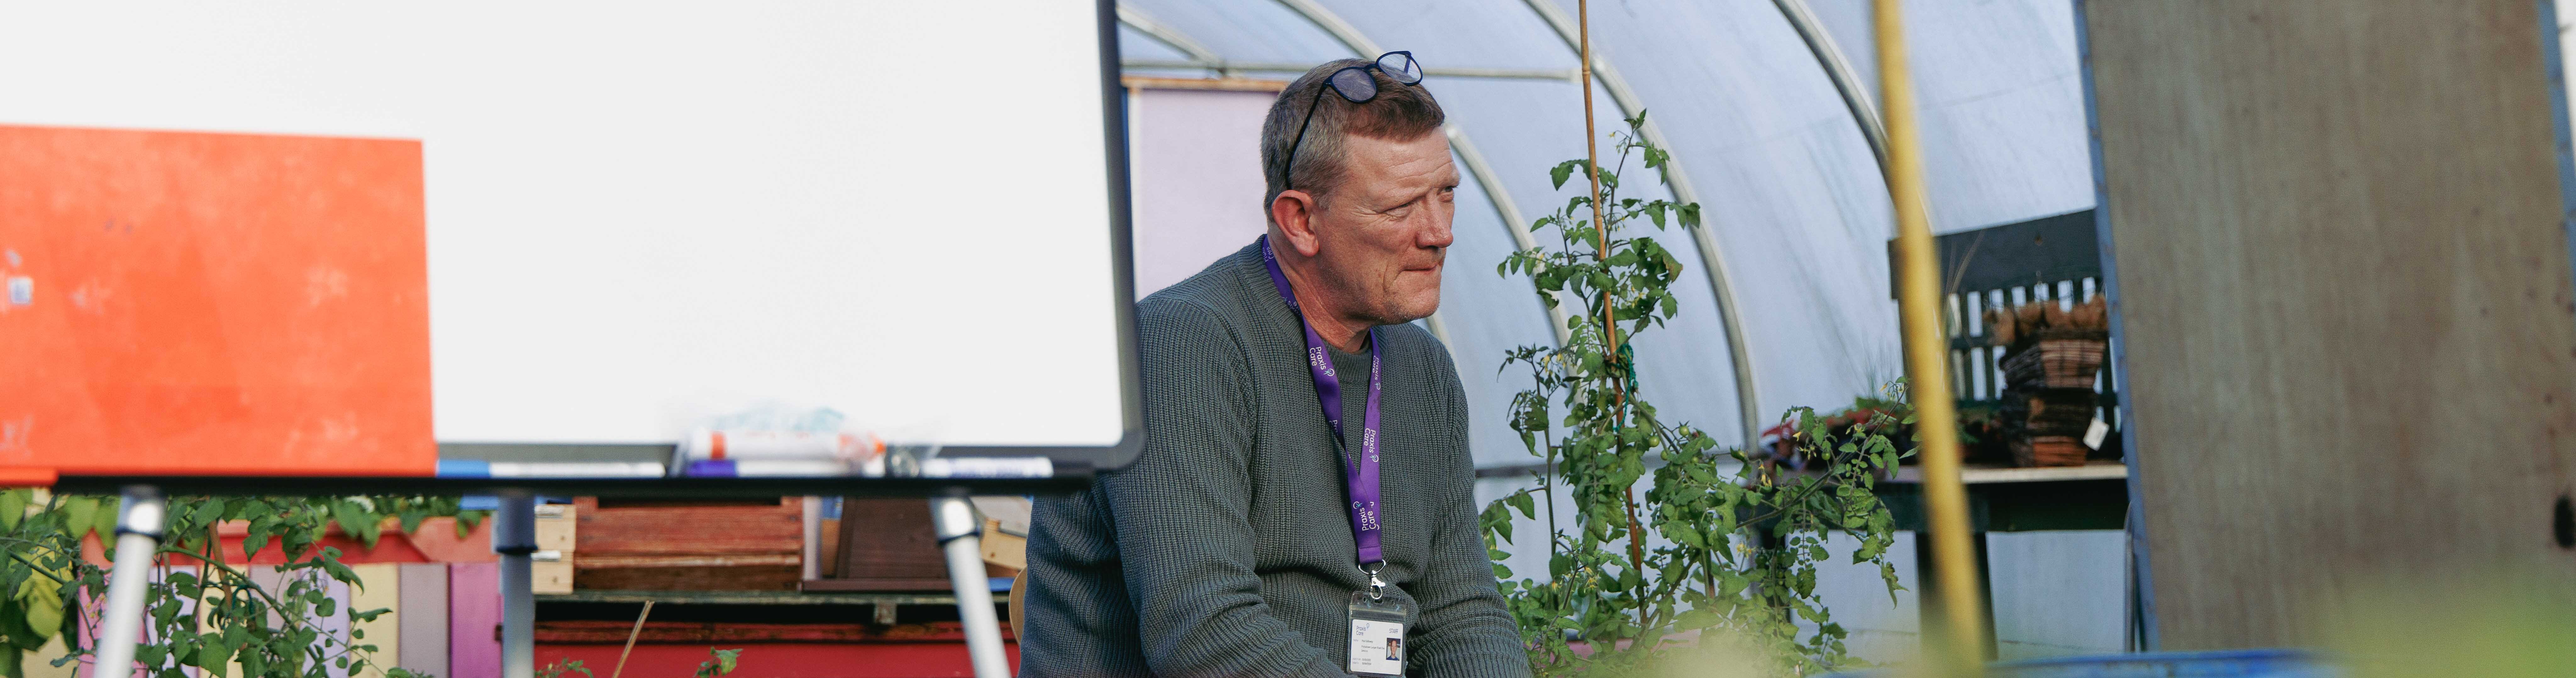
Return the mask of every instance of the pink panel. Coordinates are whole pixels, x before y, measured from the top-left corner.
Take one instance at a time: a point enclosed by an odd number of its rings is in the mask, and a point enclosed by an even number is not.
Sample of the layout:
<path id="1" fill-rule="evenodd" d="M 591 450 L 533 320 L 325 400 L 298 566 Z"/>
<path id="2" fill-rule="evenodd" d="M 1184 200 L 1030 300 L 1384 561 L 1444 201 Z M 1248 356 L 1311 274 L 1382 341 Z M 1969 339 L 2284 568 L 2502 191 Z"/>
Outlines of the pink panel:
<path id="1" fill-rule="evenodd" d="M 1275 94 L 1260 92 L 1145 89 L 1131 104 L 1131 148 L 1136 290 L 1140 297 L 1193 275 L 1215 259 L 1249 244 L 1266 229 L 1258 145 L 1261 125 Z"/>
<path id="2" fill-rule="evenodd" d="M 499 678 L 501 674 L 501 650 L 497 630 L 501 622 L 501 597 L 498 588 L 498 563 L 453 563 L 448 565 L 449 579 L 450 662 L 448 678 Z"/>

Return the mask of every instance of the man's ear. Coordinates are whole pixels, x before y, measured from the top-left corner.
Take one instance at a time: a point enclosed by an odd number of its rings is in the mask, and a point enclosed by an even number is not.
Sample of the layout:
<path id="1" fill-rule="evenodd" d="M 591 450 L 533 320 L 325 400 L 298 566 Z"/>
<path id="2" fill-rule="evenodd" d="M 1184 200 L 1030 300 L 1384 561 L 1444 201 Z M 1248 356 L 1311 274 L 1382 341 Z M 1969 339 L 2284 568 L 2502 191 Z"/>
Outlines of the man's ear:
<path id="1" fill-rule="evenodd" d="M 1272 220 L 1286 238 L 1289 246 L 1304 257 L 1315 257 L 1320 251 L 1320 242 L 1312 226 L 1311 219 L 1320 203 L 1317 197 L 1307 192 L 1292 189 L 1283 191 L 1276 196 L 1269 207 Z"/>

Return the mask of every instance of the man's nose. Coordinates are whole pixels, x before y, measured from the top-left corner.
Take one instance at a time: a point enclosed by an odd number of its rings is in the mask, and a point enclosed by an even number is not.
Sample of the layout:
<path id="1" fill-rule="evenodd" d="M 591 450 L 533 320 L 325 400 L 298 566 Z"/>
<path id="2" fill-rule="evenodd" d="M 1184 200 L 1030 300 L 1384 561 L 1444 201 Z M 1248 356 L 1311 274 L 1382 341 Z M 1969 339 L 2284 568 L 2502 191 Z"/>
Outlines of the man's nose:
<path id="1" fill-rule="evenodd" d="M 1418 241 L 1419 246 L 1433 248 L 1446 248 L 1454 242 L 1454 232 L 1452 226 L 1454 211 L 1445 209 L 1424 210 L 1428 215 L 1429 224 L 1422 230 L 1422 234 Z"/>

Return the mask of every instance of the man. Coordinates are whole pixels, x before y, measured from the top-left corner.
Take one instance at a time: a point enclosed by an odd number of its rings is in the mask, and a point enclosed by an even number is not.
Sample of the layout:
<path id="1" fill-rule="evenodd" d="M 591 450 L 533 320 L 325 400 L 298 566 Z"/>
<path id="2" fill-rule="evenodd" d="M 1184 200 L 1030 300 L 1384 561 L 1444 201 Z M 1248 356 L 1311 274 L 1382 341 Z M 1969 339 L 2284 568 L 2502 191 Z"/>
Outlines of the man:
<path id="1" fill-rule="evenodd" d="M 1444 116 L 1406 54 L 1393 53 L 1377 62 L 1343 60 L 1317 67 L 1287 87 L 1270 109 L 1261 138 L 1270 223 L 1265 237 L 1138 304 L 1146 447 L 1132 466 L 1105 474 L 1083 494 L 1039 501 L 1033 518 L 1024 620 L 1019 620 L 1023 676 L 1337 676 L 1341 675 L 1524 676 L 1531 674 L 1516 630 L 1499 597 L 1475 520 L 1465 401 L 1447 350 L 1413 322 L 1436 309 L 1458 178 L 1441 126 Z"/>

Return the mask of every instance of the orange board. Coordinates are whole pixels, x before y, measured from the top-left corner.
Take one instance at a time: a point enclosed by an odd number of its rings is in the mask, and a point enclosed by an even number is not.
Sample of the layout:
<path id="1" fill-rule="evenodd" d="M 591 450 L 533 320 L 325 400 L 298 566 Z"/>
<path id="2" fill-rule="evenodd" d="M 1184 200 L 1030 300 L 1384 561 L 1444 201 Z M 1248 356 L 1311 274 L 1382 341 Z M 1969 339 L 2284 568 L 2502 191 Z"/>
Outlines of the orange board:
<path id="1" fill-rule="evenodd" d="M 430 475 L 434 472 L 421 147 L 418 141 L 0 126 L 0 384 L 0 478 L 60 474 L 193 476 Z"/>

